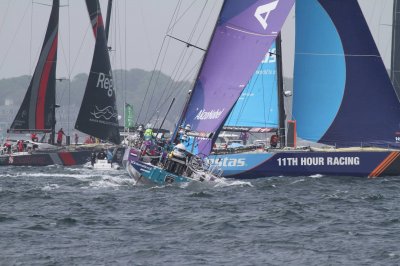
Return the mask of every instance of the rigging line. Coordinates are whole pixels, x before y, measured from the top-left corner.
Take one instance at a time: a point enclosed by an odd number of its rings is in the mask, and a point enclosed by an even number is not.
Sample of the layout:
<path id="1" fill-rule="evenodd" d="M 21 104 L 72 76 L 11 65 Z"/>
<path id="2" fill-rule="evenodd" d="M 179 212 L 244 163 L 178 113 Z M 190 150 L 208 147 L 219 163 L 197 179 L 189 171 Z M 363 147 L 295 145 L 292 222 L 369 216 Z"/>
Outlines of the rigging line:
<path id="1" fill-rule="evenodd" d="M 84 36 L 83 41 L 82 41 L 77 54 L 73 64 L 71 68 L 71 75 L 74 70 L 79 57 L 82 51 L 83 45 L 87 37 L 87 35 L 89 31 L 89 29 L 92 29 L 91 24 L 89 23 L 86 29 L 85 35 Z"/>
<path id="2" fill-rule="evenodd" d="M 167 54 L 170 43 L 170 40 L 168 40 L 167 45 L 163 58 L 161 62 L 160 69 L 157 74 L 154 83 L 153 89 L 151 95 L 149 99 L 149 103 L 147 107 L 146 115 L 144 121 L 147 121 L 147 118 L 149 114 L 149 109 L 151 105 L 150 103 L 152 100 L 154 96 L 154 93 L 156 89 L 161 73 L 161 71 L 163 68 L 164 64 Z M 147 90 L 150 90 L 151 84 L 153 80 L 151 80 L 149 84 L 149 86 Z M 178 9 L 178 13 L 179 11 L 181 9 Z M 152 77 L 153 79 L 153 74 Z M 157 61 L 158 63 L 158 60 Z"/>
<path id="3" fill-rule="evenodd" d="M 182 65 L 186 54 L 188 50 L 186 48 L 181 54 L 181 56 L 177 63 L 173 72 L 173 75 L 167 85 L 167 90 L 173 89 L 172 88 L 173 84 L 173 80 L 176 80 L 177 78 L 182 76 L 184 70 L 188 64 L 192 55 L 194 51 L 192 50 L 184 65 Z M 193 39 L 193 38 L 203 14 L 208 3 L 208 0 L 207 0 L 203 6 L 203 7 L 195 23 L 196 26 L 193 29 L 189 37 L 188 43 L 189 42 Z M 157 105 L 158 106 L 160 101 L 163 97 L 165 93 L 166 90 L 164 90 L 162 96 L 161 96 Z M 205 26 L 203 26 L 201 33 L 205 32 L 204 31 Z M 182 66 L 182 72 L 179 72 L 179 71 Z M 196 47 L 199 48 L 197 46 L 193 45 L 190 46 Z M 201 36 L 199 36 L 197 40 L 199 40 Z M 173 37 L 171 37 L 175 39 L 177 38 Z M 178 73 L 180 73 L 179 75 L 178 77 Z"/>
<path id="4" fill-rule="evenodd" d="M 33 34 L 33 6 L 34 8 L 33 4 L 33 0 L 32 2 L 31 15 L 30 21 L 31 19 L 30 26 L 30 57 L 28 73 L 31 75 L 33 75 L 32 70 L 32 50 Z"/>
<path id="5" fill-rule="evenodd" d="M 68 128 L 68 134 L 71 135 L 70 128 L 70 123 L 71 103 L 71 25 L 70 4 L 70 0 L 68 0 L 68 10 L 67 8 L 68 16 L 68 110 L 67 119 L 68 125 L 67 130 Z"/>
<path id="6" fill-rule="evenodd" d="M 166 90 L 168 90 L 170 86 L 169 84 L 172 83 L 172 79 L 176 76 L 177 71 L 179 70 L 179 66 L 183 60 L 186 53 L 187 53 L 187 49 L 184 49 L 176 64 L 172 73 L 172 76 L 167 84 L 166 88 L 163 92 L 161 97 L 158 98 L 161 98 L 161 100 L 164 95 Z M 160 71 L 157 76 L 152 93 L 151 98 L 150 96 L 150 101 L 152 101 L 154 97 L 154 93 L 159 82 L 161 71 Z M 168 46 L 160 67 L 160 70 L 162 69 L 165 61 L 168 49 L 170 42 L 168 42 Z M 149 109 L 150 105 L 149 103 L 146 114 L 145 121 L 147 120 L 147 116 L 149 113 Z"/>
<path id="7" fill-rule="evenodd" d="M 7 17 L 9 13 L 8 11 L 10 6 L 11 0 L 9 0 L 7 6 L 5 10 L 5 15 L 2 20 L 0 26 L 0 33 L 2 32 L 3 28 L 4 25 Z"/>
<path id="8" fill-rule="evenodd" d="M 172 27 L 168 27 L 167 33 L 171 31 L 169 30 L 172 30 L 186 14 L 192 7 L 196 1 L 194 0 L 192 2 L 182 14 L 179 18 L 177 18 L 175 22 L 172 26 L 170 25 L 172 24 L 168 25 Z"/>
<path id="9" fill-rule="evenodd" d="M 151 75 L 148 86 L 146 90 L 145 96 L 142 102 L 141 106 L 139 110 L 138 116 L 135 123 L 136 125 L 139 121 L 142 113 L 144 102 L 145 104 L 147 96 L 154 74 L 154 73 L 156 69 L 162 53 L 165 44 L 166 38 L 166 36 L 165 35 L 159 52 L 156 61 L 156 63 L 151 74 Z M 171 21 L 174 20 L 175 16 L 177 16 L 182 0 L 180 0 L 177 5 L 175 9 L 172 18 L 171 16 Z"/>
<path id="10" fill-rule="evenodd" d="M 202 37 L 207 25 L 208 20 L 209 21 L 212 14 L 212 12 L 211 11 L 215 9 L 217 1 L 214 1 L 214 4 L 210 11 L 208 16 L 199 35 L 197 39 L 194 43 L 197 45 L 200 41 L 201 37 Z M 189 61 L 192 56 L 194 52 L 194 50 L 192 50 L 190 54 L 184 67 L 185 70 L 187 66 L 189 62 Z M 182 71 L 180 76 L 176 79 L 179 80 L 180 80 L 183 74 L 183 71 Z"/>
<path id="11" fill-rule="evenodd" d="M 169 102 L 169 100 L 173 97 L 177 97 L 177 96 L 186 86 L 187 85 L 182 85 L 181 89 L 180 87 L 179 89 L 180 84 L 178 84 L 177 86 L 176 84 L 175 90 L 171 90 L 170 94 L 166 97 L 163 103 L 158 105 L 156 109 L 157 110 L 161 110 L 162 107 L 166 105 L 165 104 Z M 186 80 L 188 80 L 190 75 L 193 75 L 194 69 L 200 67 L 202 60 L 199 60 L 197 64 L 195 64 L 193 68 L 187 74 L 184 78 Z M 155 114 L 154 113 L 150 120 L 153 119 Z M 184 84 L 185 82 L 182 83 Z"/>
<path id="12" fill-rule="evenodd" d="M 127 65 L 127 0 L 125 0 L 124 5 L 125 3 L 124 14 L 124 19 L 125 23 L 124 27 L 125 37 L 125 54 L 124 69 L 125 67 L 124 76 L 124 123 L 123 121 L 125 127 L 125 119 L 126 121 L 125 115 L 126 117 L 125 108 L 125 104 L 127 97 L 127 70 L 128 72 Z"/>
<path id="13" fill-rule="evenodd" d="M 23 13 L 23 16 L 19 23 L 17 27 L 17 30 L 15 31 L 10 43 L 10 44 L 6 51 L 6 55 L 3 59 L 0 64 L 0 72 L 3 67 L 5 62 L 5 61 L 10 53 L 9 53 L 11 48 L 14 44 L 15 39 L 18 34 L 19 31 L 22 25 L 22 23 L 25 17 L 30 6 L 30 3 L 28 3 Z"/>

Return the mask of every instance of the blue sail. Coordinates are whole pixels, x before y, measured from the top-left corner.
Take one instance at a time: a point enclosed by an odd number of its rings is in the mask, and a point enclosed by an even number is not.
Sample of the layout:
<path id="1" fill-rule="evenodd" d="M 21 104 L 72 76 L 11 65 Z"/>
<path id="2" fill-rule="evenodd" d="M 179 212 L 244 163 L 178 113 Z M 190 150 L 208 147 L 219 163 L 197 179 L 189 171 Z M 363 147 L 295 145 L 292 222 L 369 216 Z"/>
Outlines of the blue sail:
<path id="1" fill-rule="evenodd" d="M 237 101 L 225 124 L 224 129 L 229 130 L 230 129 L 261 131 L 278 128 L 279 119 L 278 100 L 277 90 L 278 92 L 277 73 L 276 46 L 274 42 L 266 55 L 242 93 L 240 97 Z"/>
<path id="2" fill-rule="evenodd" d="M 400 105 L 382 60 L 359 5 L 356 0 L 297 0 L 296 5 L 296 42 L 294 84 L 293 116 L 297 123 L 298 137 L 317 142 L 341 147 L 360 146 L 399 146 L 398 142 L 400 131 Z"/>

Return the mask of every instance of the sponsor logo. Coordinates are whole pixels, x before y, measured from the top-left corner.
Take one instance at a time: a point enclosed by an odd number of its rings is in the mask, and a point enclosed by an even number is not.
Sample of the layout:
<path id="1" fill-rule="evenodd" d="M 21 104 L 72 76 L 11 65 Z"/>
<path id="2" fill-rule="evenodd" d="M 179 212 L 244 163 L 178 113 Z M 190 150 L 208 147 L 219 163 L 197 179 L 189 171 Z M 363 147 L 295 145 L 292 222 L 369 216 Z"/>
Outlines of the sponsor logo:
<path id="1" fill-rule="evenodd" d="M 118 114 L 116 109 L 111 106 L 107 106 L 107 107 L 101 109 L 97 106 L 95 106 L 95 110 L 90 113 L 97 119 L 105 119 L 103 120 L 117 119 Z"/>
<path id="2" fill-rule="evenodd" d="M 204 109 L 203 109 L 196 115 L 195 120 L 212 120 L 219 119 L 224 111 L 224 109 L 220 110 L 220 109 L 215 110 L 207 111 Z"/>
<path id="3" fill-rule="evenodd" d="M 300 158 L 294 157 L 288 157 L 284 158 L 278 158 L 277 160 L 278 166 L 334 166 L 357 166 L 361 164 L 360 158 L 358 157 L 298 157 Z"/>
<path id="4" fill-rule="evenodd" d="M 268 25 L 267 21 L 269 16 L 272 11 L 276 9 L 279 2 L 279 0 L 275 0 L 277 1 L 274 1 L 265 5 L 259 6 L 256 11 L 254 15 L 264 29 L 265 31 L 268 27 Z"/>
<path id="5" fill-rule="evenodd" d="M 216 165 L 222 167 L 244 167 L 246 164 L 246 159 L 242 158 L 230 158 L 224 157 L 226 158 L 210 158 L 208 159 L 211 165 Z"/>
<path id="6" fill-rule="evenodd" d="M 100 72 L 98 78 L 98 80 L 96 86 L 97 88 L 101 88 L 107 90 L 107 95 L 110 97 L 114 96 L 113 95 L 113 81 L 111 72 L 107 75 L 103 73 Z"/>

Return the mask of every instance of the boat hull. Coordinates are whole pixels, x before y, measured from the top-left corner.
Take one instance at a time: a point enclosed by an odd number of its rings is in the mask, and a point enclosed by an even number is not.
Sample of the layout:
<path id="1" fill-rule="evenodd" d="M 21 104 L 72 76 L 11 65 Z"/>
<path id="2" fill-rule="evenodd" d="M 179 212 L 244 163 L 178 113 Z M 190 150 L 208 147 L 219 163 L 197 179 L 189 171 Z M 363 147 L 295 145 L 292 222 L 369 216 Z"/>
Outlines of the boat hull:
<path id="1" fill-rule="evenodd" d="M 86 163 L 90 160 L 90 156 L 93 151 L 91 150 L 82 150 L 78 151 L 60 151 L 37 153 L 29 154 L 25 154 L 17 155 L 19 154 L 3 155 L 0 156 L 0 166 L 38 166 L 57 165 L 70 166 L 77 165 L 81 165 Z"/>
<path id="2" fill-rule="evenodd" d="M 139 151 L 135 149 L 127 149 L 126 152 L 129 152 L 128 158 L 126 166 L 127 171 L 132 178 L 138 183 L 146 184 L 151 185 L 161 185 L 180 184 L 189 182 L 194 180 L 185 177 L 168 172 L 161 168 L 145 162 L 139 160 Z"/>
<path id="3" fill-rule="evenodd" d="M 302 176 L 319 175 L 342 176 L 376 177 L 383 176 L 393 176 L 400 175 L 400 151 L 339 151 L 325 152 L 303 151 L 279 151 L 277 152 L 241 153 L 235 154 L 213 155 L 208 156 L 212 163 L 222 168 L 224 177 L 245 179 L 276 176 Z"/>

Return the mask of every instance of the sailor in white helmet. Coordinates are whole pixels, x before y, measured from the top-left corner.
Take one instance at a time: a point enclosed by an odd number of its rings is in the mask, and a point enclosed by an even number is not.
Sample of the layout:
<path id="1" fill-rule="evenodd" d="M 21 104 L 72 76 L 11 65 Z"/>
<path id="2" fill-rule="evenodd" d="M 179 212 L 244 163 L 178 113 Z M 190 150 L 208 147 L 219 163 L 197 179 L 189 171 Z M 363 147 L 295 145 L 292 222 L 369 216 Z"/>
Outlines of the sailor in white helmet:
<path id="1" fill-rule="evenodd" d="M 173 148 L 172 155 L 177 158 L 182 159 L 186 159 L 187 154 L 186 149 L 186 147 L 181 143 L 178 144 Z"/>
<path id="2" fill-rule="evenodd" d="M 188 123 L 185 127 L 185 131 L 187 134 L 187 132 L 191 131 L 191 125 L 189 124 Z"/>
<path id="3" fill-rule="evenodd" d="M 186 164 L 186 160 L 187 154 L 186 147 L 182 143 L 178 143 L 180 144 L 175 145 L 172 152 L 168 155 L 168 158 L 166 166 L 167 171 L 180 175 L 184 172 Z"/>

